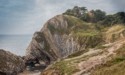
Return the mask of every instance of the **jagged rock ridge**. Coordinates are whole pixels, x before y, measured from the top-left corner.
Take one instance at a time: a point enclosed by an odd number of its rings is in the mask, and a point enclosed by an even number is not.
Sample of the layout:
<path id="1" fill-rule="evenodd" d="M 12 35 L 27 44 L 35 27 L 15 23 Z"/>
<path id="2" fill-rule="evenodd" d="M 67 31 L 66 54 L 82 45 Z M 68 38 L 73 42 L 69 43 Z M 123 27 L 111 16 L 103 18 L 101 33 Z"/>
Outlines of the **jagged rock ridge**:
<path id="1" fill-rule="evenodd" d="M 5 75 L 3 74 L 8 75 L 18 75 L 16 74 L 24 70 L 25 66 L 24 62 L 22 58 L 11 53 L 7 51 L 3 51 L 5 50 L 0 49 L 0 75 Z"/>

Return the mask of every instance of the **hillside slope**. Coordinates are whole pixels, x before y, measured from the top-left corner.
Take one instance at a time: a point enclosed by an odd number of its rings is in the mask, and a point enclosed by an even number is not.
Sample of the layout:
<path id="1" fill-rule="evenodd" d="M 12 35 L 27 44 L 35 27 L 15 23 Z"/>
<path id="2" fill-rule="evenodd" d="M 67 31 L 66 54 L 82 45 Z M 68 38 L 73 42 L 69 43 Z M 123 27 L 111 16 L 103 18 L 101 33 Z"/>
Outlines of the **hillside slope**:
<path id="1" fill-rule="evenodd" d="M 38 58 L 40 62 L 41 61 L 45 62 L 45 63 L 48 67 L 40 74 L 43 75 L 54 75 L 52 74 L 61 75 L 89 75 L 92 73 L 91 72 L 96 75 L 94 72 L 97 70 L 96 68 L 95 71 L 91 71 L 98 66 L 103 65 L 101 64 L 106 64 L 107 61 L 112 60 L 111 57 L 113 57 L 116 55 L 115 51 L 119 50 L 125 43 L 124 36 L 125 38 L 125 29 L 124 25 L 115 25 L 110 27 L 106 27 L 104 28 L 94 23 L 87 23 L 75 17 L 66 15 L 58 15 L 46 22 L 46 23 L 42 29 L 38 32 L 35 32 L 35 33 L 29 46 L 27 49 L 27 51 L 26 60 L 31 59 Z"/>
<path id="2" fill-rule="evenodd" d="M 90 47 L 90 48 L 94 47 L 99 44 L 101 44 L 103 40 L 100 38 L 102 38 L 99 32 L 94 25 L 89 24 L 84 22 L 79 19 L 72 16 L 62 15 L 58 15 L 48 21 L 40 31 L 35 33 L 31 42 L 28 48 L 27 49 L 27 58 L 36 58 L 36 57 L 44 61 L 49 61 L 49 62 L 62 58 L 64 58 L 71 54 L 85 49 L 86 48 Z"/>
<path id="3" fill-rule="evenodd" d="M 92 70 L 91 75 L 125 75 L 125 46 L 124 44 L 121 48 L 114 52 L 116 53 L 116 55 L 109 58 L 112 59 L 108 61 L 104 64 L 99 66 Z"/>

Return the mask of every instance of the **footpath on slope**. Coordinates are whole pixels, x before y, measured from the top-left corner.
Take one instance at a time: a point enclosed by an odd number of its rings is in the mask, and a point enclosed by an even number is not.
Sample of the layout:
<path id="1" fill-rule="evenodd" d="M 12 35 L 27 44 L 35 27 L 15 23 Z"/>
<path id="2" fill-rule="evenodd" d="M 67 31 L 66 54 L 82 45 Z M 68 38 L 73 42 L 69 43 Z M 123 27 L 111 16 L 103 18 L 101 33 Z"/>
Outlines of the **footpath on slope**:
<path id="1" fill-rule="evenodd" d="M 110 56 L 111 55 L 115 54 L 114 51 L 115 51 L 122 47 L 123 44 L 125 44 L 125 40 L 119 40 L 119 41 L 112 43 L 103 45 L 107 47 L 103 50 L 102 48 L 102 50 L 100 49 L 95 49 L 97 50 L 93 49 L 92 49 L 85 53 L 79 56 L 73 58 L 69 58 L 65 59 L 65 61 L 69 61 L 76 60 L 80 58 L 84 58 L 84 56 L 90 55 L 98 53 L 102 53 L 101 54 L 98 54 L 90 57 L 86 60 L 84 60 L 78 63 L 77 63 L 76 67 L 77 65 L 77 69 L 79 69 L 79 71 L 74 73 L 73 75 L 89 75 L 90 74 L 89 71 L 93 68 L 98 65 L 100 65 L 106 62 L 106 58 Z M 30 71 L 26 70 L 22 73 L 18 74 L 19 75 L 40 75 L 43 69 L 41 66 L 40 68 L 36 68 L 36 70 Z M 103 53 L 100 52 L 105 51 Z"/>
<path id="2" fill-rule="evenodd" d="M 77 65 L 79 70 L 81 70 L 77 72 L 72 75 L 89 75 L 90 74 L 89 71 L 93 68 L 98 65 L 100 65 L 106 62 L 105 59 L 109 56 L 116 53 L 113 52 L 117 50 L 120 48 L 121 48 L 122 45 L 125 44 L 125 40 L 121 40 L 116 42 L 115 42 L 108 45 L 109 46 L 106 50 L 107 53 L 105 53 L 105 52 L 100 55 L 94 56 L 89 58 L 88 60 L 80 62 L 81 63 L 77 63 L 79 64 Z"/>

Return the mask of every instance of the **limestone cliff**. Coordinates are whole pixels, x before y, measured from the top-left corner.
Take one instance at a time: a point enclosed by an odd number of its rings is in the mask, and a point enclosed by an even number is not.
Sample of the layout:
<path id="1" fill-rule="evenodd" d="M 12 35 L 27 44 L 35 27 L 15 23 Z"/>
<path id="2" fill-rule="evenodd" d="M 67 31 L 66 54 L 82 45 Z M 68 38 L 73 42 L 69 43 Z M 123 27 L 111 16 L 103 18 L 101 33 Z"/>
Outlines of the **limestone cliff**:
<path id="1" fill-rule="evenodd" d="M 43 75 L 54 75 L 52 74 L 61 75 L 83 75 L 85 74 L 90 75 L 90 71 L 97 66 L 102 64 L 106 63 L 106 61 L 110 59 L 110 56 L 115 55 L 114 51 L 118 50 L 120 48 L 125 44 L 125 39 L 124 41 L 125 35 L 125 29 L 124 25 L 116 25 L 109 27 L 100 27 L 102 26 L 95 23 L 88 23 L 81 20 L 75 17 L 66 15 L 58 15 L 47 21 L 43 27 L 40 31 L 34 33 L 32 40 L 27 50 L 26 60 L 28 59 L 32 59 L 37 58 L 40 60 L 44 61 L 45 63 L 49 62 L 49 64 L 53 61 L 56 61 L 53 63 L 47 67 L 45 71 L 40 74 Z M 57 61 L 55 60 L 59 59 L 61 60 Z"/>
<path id="2" fill-rule="evenodd" d="M 101 35 L 100 35 L 99 31 L 96 27 L 96 26 L 89 23 L 84 22 L 77 18 L 72 16 L 62 15 L 58 15 L 46 22 L 42 29 L 38 32 L 35 32 L 35 33 L 29 46 L 27 49 L 27 54 L 26 59 L 38 58 L 44 61 L 54 61 L 58 59 L 67 57 L 67 56 L 79 51 L 83 50 L 89 47 L 90 48 L 92 48 L 102 43 L 103 40 Z"/>
<path id="3" fill-rule="evenodd" d="M 5 51 L 1 49 L 0 50 L 0 75 L 18 75 L 16 74 L 22 71 L 23 71 L 24 67 L 25 67 L 24 62 L 22 58 L 11 53 L 7 51 Z"/>
<path id="4" fill-rule="evenodd" d="M 31 42 L 28 48 L 27 47 L 27 52 L 26 59 L 32 59 L 37 58 L 40 60 L 44 61 L 45 63 L 49 62 L 49 64 L 51 63 L 41 74 L 42 75 L 54 75 L 52 74 L 61 75 L 83 75 L 85 74 L 89 75 L 91 74 L 91 70 L 97 66 L 104 64 L 110 59 L 111 59 L 111 56 L 115 56 L 116 53 L 114 52 L 116 51 L 122 47 L 125 43 L 125 39 L 124 41 L 125 35 L 125 26 L 123 25 L 115 25 L 108 27 L 104 27 L 101 25 L 96 24 L 98 23 L 88 23 L 81 20 L 75 17 L 66 15 L 58 15 L 47 21 L 41 30 L 37 32 L 35 32 Z M 53 63 L 50 62 L 55 61 L 54 63 Z M 60 59 L 58 62 L 57 59 Z"/>

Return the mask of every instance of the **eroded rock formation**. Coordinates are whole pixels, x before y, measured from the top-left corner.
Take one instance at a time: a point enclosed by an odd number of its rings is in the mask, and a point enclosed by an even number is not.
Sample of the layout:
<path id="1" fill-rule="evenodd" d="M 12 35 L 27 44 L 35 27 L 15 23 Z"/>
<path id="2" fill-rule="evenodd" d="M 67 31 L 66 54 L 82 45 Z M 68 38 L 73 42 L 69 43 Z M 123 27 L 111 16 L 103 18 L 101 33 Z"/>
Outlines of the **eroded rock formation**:
<path id="1" fill-rule="evenodd" d="M 22 58 L 11 53 L 7 51 L 5 51 L 1 49 L 0 50 L 0 75 L 18 75 L 16 74 L 20 72 L 24 70 L 23 69 L 25 68 L 24 62 Z"/>
<path id="2" fill-rule="evenodd" d="M 44 26 L 40 31 L 35 33 L 29 46 L 27 49 L 27 54 L 26 59 L 37 58 L 38 58 L 44 61 L 48 61 L 49 62 L 54 61 L 61 58 L 64 58 L 73 53 L 77 52 L 81 50 L 83 50 L 88 47 L 93 47 L 99 44 L 103 41 L 101 38 L 101 36 L 98 31 L 95 27 L 90 25 L 89 23 L 85 23 L 79 19 L 72 16 L 62 15 L 58 15 L 48 21 L 47 22 Z M 91 29 L 92 33 L 90 31 Z M 99 40 L 96 40 L 97 39 Z"/>
<path id="3" fill-rule="evenodd" d="M 43 27 L 40 31 L 34 33 L 32 40 L 28 48 L 27 47 L 26 59 L 33 59 L 37 58 L 41 61 L 44 61 L 47 65 L 54 61 L 56 62 L 47 67 L 46 70 L 41 73 L 41 75 L 50 75 L 54 74 L 58 75 L 62 74 L 63 75 L 73 75 L 71 74 L 77 75 L 81 75 L 82 73 L 90 71 L 93 68 L 95 68 L 95 66 L 102 64 L 107 61 L 106 58 L 110 55 L 114 55 L 115 53 L 113 52 L 117 50 L 117 49 L 115 45 L 116 43 L 116 46 L 118 41 L 118 47 L 119 48 L 123 45 L 124 41 L 125 33 L 125 29 L 124 25 L 115 25 L 111 27 L 107 27 L 103 29 L 103 28 L 93 23 L 87 23 L 75 17 L 66 15 L 59 15 L 47 21 Z M 73 58 L 67 58 L 69 55 Z M 63 60 L 55 61 L 58 60 L 56 59 L 63 59 Z M 62 58 L 66 58 L 66 59 L 64 59 Z M 87 64 L 88 66 L 85 65 Z M 80 65 L 79 67 L 77 66 Z"/>

